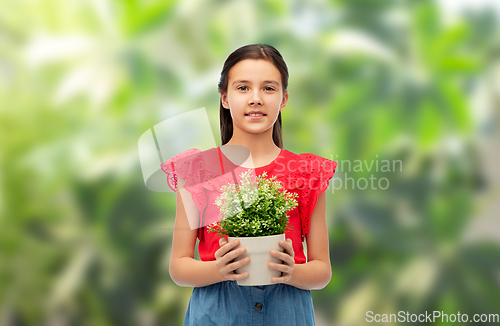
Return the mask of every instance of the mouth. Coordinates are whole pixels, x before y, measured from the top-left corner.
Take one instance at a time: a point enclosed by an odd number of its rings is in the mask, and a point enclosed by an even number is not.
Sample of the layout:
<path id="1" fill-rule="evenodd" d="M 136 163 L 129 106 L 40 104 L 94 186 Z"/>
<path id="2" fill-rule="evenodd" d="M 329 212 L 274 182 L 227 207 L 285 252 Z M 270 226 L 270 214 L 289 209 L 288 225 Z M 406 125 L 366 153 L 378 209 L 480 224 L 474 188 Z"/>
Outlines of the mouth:
<path id="1" fill-rule="evenodd" d="M 263 118 L 267 115 L 261 112 L 250 112 L 246 114 L 245 113 L 245 117 L 250 120 L 255 121 L 265 119 Z"/>
<path id="2" fill-rule="evenodd" d="M 251 111 L 247 113 L 246 112 L 245 116 L 254 117 L 260 117 L 265 116 L 267 115 L 260 111 Z"/>

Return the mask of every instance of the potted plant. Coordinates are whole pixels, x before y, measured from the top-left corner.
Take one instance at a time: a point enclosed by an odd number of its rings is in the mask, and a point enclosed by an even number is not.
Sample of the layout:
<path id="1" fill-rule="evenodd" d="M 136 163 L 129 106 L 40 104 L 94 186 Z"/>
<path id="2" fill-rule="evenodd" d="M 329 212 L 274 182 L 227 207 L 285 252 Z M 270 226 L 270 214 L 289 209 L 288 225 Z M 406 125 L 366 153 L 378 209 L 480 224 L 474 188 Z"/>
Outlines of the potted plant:
<path id="1" fill-rule="evenodd" d="M 250 263 L 235 270 L 237 274 L 248 272 L 250 276 L 245 279 L 237 281 L 238 285 L 261 285 L 272 284 L 271 278 L 281 276 L 281 272 L 268 268 L 268 262 L 283 263 L 278 258 L 271 256 L 271 250 L 285 251 L 279 244 L 280 240 L 285 240 L 285 230 L 293 228 L 288 225 L 287 211 L 294 209 L 298 204 L 296 198 L 298 194 L 287 192 L 275 176 L 267 179 L 267 171 L 256 178 L 256 182 L 252 182 L 250 175 L 251 169 L 241 174 L 241 185 L 229 184 L 222 186 L 223 193 L 216 199 L 215 204 L 220 207 L 221 219 L 208 226 L 209 232 L 217 232 L 220 237 L 228 236 L 229 243 L 237 238 L 241 242 L 234 250 L 241 246 L 247 249 L 246 253 L 237 257 L 235 261 L 250 256 Z"/>

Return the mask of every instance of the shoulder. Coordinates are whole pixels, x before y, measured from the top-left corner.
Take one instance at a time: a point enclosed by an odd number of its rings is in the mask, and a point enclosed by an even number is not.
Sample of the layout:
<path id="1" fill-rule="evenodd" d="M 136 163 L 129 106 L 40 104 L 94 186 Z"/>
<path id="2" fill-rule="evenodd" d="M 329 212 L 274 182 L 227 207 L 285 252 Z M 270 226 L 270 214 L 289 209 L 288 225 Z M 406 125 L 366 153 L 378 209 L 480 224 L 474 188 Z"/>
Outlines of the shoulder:
<path id="1" fill-rule="evenodd" d="M 162 170 L 166 173 L 170 173 L 175 171 L 177 166 L 181 163 L 191 160 L 198 155 L 201 151 L 195 148 L 192 148 L 177 154 L 163 162 L 161 165 Z"/>
<path id="2" fill-rule="evenodd" d="M 175 155 L 162 163 L 160 166 L 162 171 L 167 174 L 167 178 L 168 184 L 172 190 L 175 190 L 177 186 L 177 178 L 179 177 L 186 181 L 186 187 L 193 186 L 201 183 L 207 179 L 214 179 L 220 169 L 217 151 L 217 148 L 213 148 L 203 151 L 196 148 L 191 148 Z"/>
<path id="3" fill-rule="evenodd" d="M 300 189 L 304 189 L 304 187 L 314 186 L 319 181 L 321 185 L 317 185 L 322 188 L 324 183 L 333 177 L 335 170 L 337 166 L 337 162 L 312 153 L 303 153 L 297 154 L 285 149 L 280 161 L 277 161 L 276 172 L 278 179 L 284 183 L 285 188 L 290 189 L 296 188 Z"/>
<path id="4" fill-rule="evenodd" d="M 337 162 L 315 154 L 311 153 L 302 153 L 298 155 L 299 165 L 299 171 L 306 173 L 325 173 L 334 172 L 337 166 Z"/>
<path id="5" fill-rule="evenodd" d="M 304 239 L 304 235 L 309 232 L 309 221 L 319 196 L 323 193 L 329 185 L 329 181 L 333 176 L 337 166 L 337 162 L 312 153 L 303 153 L 297 154 L 286 150 L 283 162 L 284 167 L 278 178 L 284 185 L 286 189 L 295 191 L 299 194 L 298 205 L 301 223 L 301 232 L 302 242 Z"/>
<path id="6" fill-rule="evenodd" d="M 203 169 L 205 164 L 208 162 L 211 162 L 217 153 L 217 148 L 213 148 L 203 151 L 196 148 L 191 148 L 175 155 L 164 162 L 161 165 L 162 170 L 166 173 L 178 172 L 186 167 L 193 168 Z"/>
<path id="7" fill-rule="evenodd" d="M 303 153 L 297 154 L 287 150 L 283 150 L 283 155 L 280 156 L 280 160 L 276 163 L 283 165 L 286 172 L 297 172 L 302 176 L 308 175 L 316 173 L 320 173 L 333 172 L 337 166 L 337 162 L 315 154 L 311 153 Z"/>

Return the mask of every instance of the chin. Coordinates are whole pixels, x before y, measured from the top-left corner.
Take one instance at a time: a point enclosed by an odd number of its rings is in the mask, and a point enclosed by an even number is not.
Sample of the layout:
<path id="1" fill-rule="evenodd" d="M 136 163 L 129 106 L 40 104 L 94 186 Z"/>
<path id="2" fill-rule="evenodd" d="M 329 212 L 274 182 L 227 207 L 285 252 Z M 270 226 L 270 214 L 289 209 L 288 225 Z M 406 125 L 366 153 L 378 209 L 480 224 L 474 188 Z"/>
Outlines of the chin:
<path id="1" fill-rule="evenodd" d="M 263 133 L 269 130 L 270 129 L 272 129 L 272 126 L 265 128 L 252 129 L 250 128 L 245 130 L 250 133 L 257 134 Z"/>

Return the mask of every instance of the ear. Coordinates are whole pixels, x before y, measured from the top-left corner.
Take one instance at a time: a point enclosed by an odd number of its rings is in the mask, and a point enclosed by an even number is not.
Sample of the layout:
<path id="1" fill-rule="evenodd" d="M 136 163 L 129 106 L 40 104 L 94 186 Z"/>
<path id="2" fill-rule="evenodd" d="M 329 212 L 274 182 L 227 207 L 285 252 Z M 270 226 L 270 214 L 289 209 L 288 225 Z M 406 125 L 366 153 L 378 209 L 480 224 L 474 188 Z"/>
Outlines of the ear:
<path id="1" fill-rule="evenodd" d="M 225 109 L 229 109 L 229 106 L 227 97 L 227 93 L 221 93 L 221 99 L 222 105 Z"/>
<path id="2" fill-rule="evenodd" d="M 284 95 L 283 93 L 283 97 L 280 105 L 280 111 L 282 111 L 286 105 L 288 101 L 289 97 L 288 91 L 285 91 Z"/>

